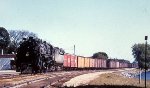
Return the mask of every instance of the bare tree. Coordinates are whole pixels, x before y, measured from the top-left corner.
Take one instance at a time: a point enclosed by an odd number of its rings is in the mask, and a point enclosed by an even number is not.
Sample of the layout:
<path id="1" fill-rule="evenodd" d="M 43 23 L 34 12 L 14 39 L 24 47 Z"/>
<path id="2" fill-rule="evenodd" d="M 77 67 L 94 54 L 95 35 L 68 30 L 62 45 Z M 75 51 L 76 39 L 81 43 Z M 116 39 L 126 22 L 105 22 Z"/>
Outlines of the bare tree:
<path id="1" fill-rule="evenodd" d="M 11 43 L 9 46 L 9 52 L 16 52 L 16 50 L 23 38 L 25 38 L 32 37 L 37 38 L 37 34 L 35 34 L 35 33 L 24 30 L 10 30 L 8 31 L 10 35 Z"/>

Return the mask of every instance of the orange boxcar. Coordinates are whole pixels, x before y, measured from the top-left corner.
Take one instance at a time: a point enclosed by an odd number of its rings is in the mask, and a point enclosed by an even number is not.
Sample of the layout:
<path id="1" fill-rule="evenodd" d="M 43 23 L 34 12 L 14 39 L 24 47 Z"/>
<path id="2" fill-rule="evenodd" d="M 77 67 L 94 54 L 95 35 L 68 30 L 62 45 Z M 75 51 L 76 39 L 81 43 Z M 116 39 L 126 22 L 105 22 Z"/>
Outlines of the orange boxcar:
<path id="1" fill-rule="evenodd" d="M 94 59 L 90 58 L 88 58 L 90 59 L 90 68 L 92 68 L 93 64 L 92 66 L 93 62 L 92 60 Z"/>
<path id="2" fill-rule="evenodd" d="M 85 57 L 85 61 L 84 66 L 86 69 L 88 66 L 88 58 Z"/>
<path id="3" fill-rule="evenodd" d="M 78 56 L 78 68 L 84 68 L 84 57 L 80 56 Z"/>
<path id="4" fill-rule="evenodd" d="M 87 63 L 86 63 L 88 68 L 90 68 L 90 58 L 87 58 Z"/>

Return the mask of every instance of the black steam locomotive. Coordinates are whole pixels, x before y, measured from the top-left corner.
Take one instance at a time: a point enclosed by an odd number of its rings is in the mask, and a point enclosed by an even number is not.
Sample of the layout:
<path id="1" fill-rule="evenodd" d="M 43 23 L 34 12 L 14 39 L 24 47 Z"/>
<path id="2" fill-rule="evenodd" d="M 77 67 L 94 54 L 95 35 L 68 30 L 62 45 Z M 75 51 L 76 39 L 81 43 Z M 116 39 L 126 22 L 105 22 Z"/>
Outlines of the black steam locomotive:
<path id="1" fill-rule="evenodd" d="M 28 38 L 24 38 L 22 42 L 18 48 L 17 51 L 16 58 L 15 63 L 16 61 L 16 71 L 23 73 L 23 72 L 30 71 L 33 73 L 38 73 L 45 72 L 49 70 L 51 71 L 52 70 L 56 70 L 61 67 L 63 63 L 63 59 L 64 51 L 63 49 L 59 49 L 58 47 L 54 47 L 50 44 L 45 41 L 44 42 L 41 40 L 36 38 L 30 37 Z M 56 58 L 57 56 L 57 60 Z"/>

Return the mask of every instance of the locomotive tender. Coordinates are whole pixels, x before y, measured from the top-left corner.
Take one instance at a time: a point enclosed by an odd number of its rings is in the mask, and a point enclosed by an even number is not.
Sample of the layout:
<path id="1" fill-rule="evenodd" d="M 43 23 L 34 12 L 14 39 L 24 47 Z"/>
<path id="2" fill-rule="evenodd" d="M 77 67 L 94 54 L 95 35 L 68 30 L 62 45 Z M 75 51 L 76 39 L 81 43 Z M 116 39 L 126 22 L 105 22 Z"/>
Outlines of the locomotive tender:
<path id="1" fill-rule="evenodd" d="M 55 47 L 45 41 L 43 42 L 42 40 L 33 38 L 34 37 L 30 37 L 26 39 L 24 38 L 22 42 L 19 47 L 18 47 L 15 61 L 16 63 L 16 71 L 23 72 L 27 70 L 31 70 L 33 74 L 34 73 L 38 73 L 45 72 L 49 70 L 50 71 L 55 71 L 61 69 L 59 70 L 65 69 L 69 70 L 76 69 L 99 69 L 120 68 L 137 67 L 137 64 L 135 63 L 133 64 L 126 60 L 112 59 L 107 59 L 109 60 L 104 59 L 100 59 L 89 57 L 78 56 L 70 54 L 65 53 L 64 50 L 57 47 Z"/>

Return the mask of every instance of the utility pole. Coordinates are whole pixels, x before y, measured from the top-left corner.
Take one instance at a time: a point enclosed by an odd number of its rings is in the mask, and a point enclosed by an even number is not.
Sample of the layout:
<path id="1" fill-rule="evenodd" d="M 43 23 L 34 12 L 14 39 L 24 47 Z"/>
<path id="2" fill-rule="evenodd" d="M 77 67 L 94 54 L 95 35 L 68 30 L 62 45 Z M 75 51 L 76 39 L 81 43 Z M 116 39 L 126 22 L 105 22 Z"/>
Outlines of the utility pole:
<path id="1" fill-rule="evenodd" d="M 141 57 L 141 51 L 139 49 L 137 52 L 137 59 L 140 59 Z M 141 82 L 141 70 L 140 65 L 139 68 L 139 85 Z M 139 65 L 139 61 L 138 60 L 138 65 Z"/>
<path id="2" fill-rule="evenodd" d="M 74 56 L 75 54 L 75 44 L 74 46 Z"/>
<path id="3" fill-rule="evenodd" d="M 147 42 L 148 36 L 145 36 L 145 41 L 146 39 L 145 46 L 145 88 L 146 88 L 146 68 L 147 56 Z"/>
<path id="4" fill-rule="evenodd" d="M 141 82 L 141 69 L 139 67 L 139 85 Z"/>

